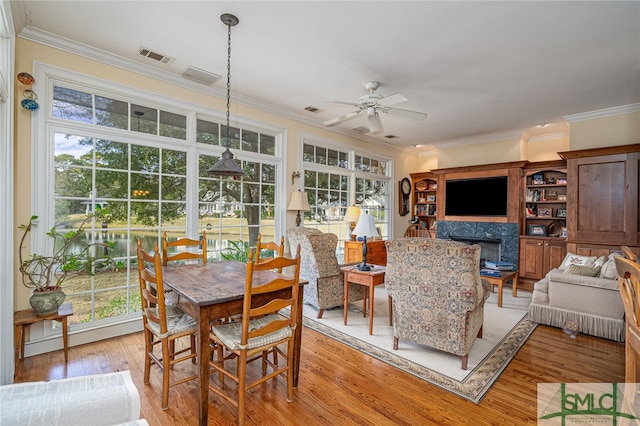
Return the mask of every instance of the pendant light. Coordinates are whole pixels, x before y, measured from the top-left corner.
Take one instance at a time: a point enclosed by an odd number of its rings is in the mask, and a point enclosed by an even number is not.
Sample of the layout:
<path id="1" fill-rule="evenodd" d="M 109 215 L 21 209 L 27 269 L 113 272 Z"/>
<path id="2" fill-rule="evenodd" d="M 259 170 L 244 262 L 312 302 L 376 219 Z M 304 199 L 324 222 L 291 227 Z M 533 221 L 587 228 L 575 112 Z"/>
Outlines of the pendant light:
<path id="1" fill-rule="evenodd" d="M 244 172 L 235 160 L 233 155 L 229 149 L 230 137 L 230 98 L 231 76 L 231 27 L 236 25 L 240 22 L 237 17 L 231 14 L 222 14 L 220 17 L 221 21 L 228 27 L 228 39 L 227 62 L 227 93 L 226 98 L 227 102 L 226 107 L 226 126 L 225 149 L 220 160 L 206 171 L 210 174 L 214 175 L 232 177 L 236 178 L 244 175 Z"/>

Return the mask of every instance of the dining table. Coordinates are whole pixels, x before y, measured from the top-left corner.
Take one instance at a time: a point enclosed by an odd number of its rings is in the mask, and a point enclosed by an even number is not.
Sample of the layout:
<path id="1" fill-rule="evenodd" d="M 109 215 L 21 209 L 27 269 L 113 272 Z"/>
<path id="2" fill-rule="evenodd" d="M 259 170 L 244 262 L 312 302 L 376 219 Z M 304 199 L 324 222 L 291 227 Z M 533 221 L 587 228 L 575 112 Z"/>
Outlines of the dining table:
<path id="1" fill-rule="evenodd" d="M 238 261 L 226 260 L 224 261 L 193 264 L 176 264 L 163 267 L 163 277 L 165 288 L 173 290 L 177 296 L 177 305 L 195 319 L 198 326 L 197 351 L 197 380 L 199 391 L 198 405 L 199 415 L 199 426 L 208 425 L 208 399 L 210 346 L 209 335 L 211 322 L 236 315 L 242 314 L 247 265 Z M 294 352 L 292 369 L 294 388 L 298 386 L 302 329 L 302 306 L 304 286 L 308 281 L 299 279 L 298 306 L 294 339 Z M 253 271 L 253 286 L 263 285 L 279 277 L 288 276 L 286 272 L 281 273 L 271 270 Z M 273 299 L 290 297 L 290 289 L 252 296 L 252 304 L 261 305 Z"/>

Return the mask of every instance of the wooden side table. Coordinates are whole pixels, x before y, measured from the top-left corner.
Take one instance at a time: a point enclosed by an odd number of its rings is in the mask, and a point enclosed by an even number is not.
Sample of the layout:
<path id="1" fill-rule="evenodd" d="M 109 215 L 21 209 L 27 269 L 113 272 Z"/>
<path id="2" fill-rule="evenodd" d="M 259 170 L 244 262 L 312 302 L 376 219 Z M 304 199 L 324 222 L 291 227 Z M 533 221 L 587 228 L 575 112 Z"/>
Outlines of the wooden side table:
<path id="1" fill-rule="evenodd" d="M 33 324 L 41 321 L 50 320 L 58 321 L 62 323 L 62 331 L 65 363 L 68 363 L 68 327 L 67 318 L 73 314 L 72 303 L 63 303 L 59 308 L 58 312 L 47 316 L 38 316 L 33 309 L 22 310 L 14 312 L 15 366 L 15 371 L 18 370 L 19 361 L 24 359 L 24 331 Z"/>
<path id="2" fill-rule="evenodd" d="M 357 265 L 350 265 L 341 267 L 344 277 L 344 292 L 345 296 L 344 303 L 344 324 L 347 325 L 349 287 L 349 283 L 353 283 L 365 286 L 369 288 L 368 296 L 369 302 L 369 334 L 372 335 L 374 311 L 374 292 L 375 286 L 384 283 L 386 267 L 377 265 L 372 265 L 371 271 L 361 271 L 357 269 Z M 363 316 L 366 317 L 367 307 L 367 294 L 365 293 L 363 304 Z M 389 296 L 389 322 L 392 326 L 392 316 L 391 299 Z"/>
<path id="3" fill-rule="evenodd" d="M 496 285 L 498 286 L 498 307 L 502 307 L 502 288 L 504 283 L 508 281 L 512 280 L 512 294 L 515 299 L 517 295 L 518 271 L 501 271 L 499 277 L 495 277 L 483 275 L 481 277 L 490 283 L 492 292 L 493 292 L 493 286 Z"/>

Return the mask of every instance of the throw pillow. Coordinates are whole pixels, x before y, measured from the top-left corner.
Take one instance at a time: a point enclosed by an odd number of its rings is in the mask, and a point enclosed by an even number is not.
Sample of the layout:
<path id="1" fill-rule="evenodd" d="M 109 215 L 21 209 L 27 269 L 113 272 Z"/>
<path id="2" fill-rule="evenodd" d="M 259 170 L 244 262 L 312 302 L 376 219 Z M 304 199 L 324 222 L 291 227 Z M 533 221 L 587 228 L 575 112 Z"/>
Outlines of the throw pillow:
<path id="1" fill-rule="evenodd" d="M 617 279 L 617 270 L 615 264 L 615 259 L 614 261 L 615 256 L 622 256 L 622 252 L 614 251 L 608 256 L 608 260 L 604 264 L 601 269 L 599 277 L 609 279 Z"/>
<path id="2" fill-rule="evenodd" d="M 608 259 L 604 257 L 606 256 L 601 256 L 596 259 L 592 266 L 601 268 L 607 260 Z"/>
<path id="3" fill-rule="evenodd" d="M 600 273 L 601 267 L 597 267 L 585 265 L 570 264 L 564 272 L 564 273 L 569 274 L 592 277 L 596 277 Z"/>
<path id="4" fill-rule="evenodd" d="M 596 256 L 585 256 L 579 255 L 569 252 L 568 252 L 563 261 L 559 267 L 559 269 L 565 270 L 570 264 L 583 265 L 592 266 L 596 260 Z"/>

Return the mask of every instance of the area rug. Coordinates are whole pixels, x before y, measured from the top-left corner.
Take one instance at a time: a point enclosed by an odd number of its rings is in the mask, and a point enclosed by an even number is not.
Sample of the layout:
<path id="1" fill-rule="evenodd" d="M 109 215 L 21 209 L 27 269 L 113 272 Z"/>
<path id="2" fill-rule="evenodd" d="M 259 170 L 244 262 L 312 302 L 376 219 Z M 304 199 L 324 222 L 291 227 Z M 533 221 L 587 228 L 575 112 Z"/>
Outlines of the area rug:
<path id="1" fill-rule="evenodd" d="M 303 324 L 312 329 L 415 376 L 478 404 L 531 334 L 537 325 L 527 319 L 527 309 L 531 300 L 531 293 L 520 291 L 517 298 L 512 297 L 510 288 L 503 288 L 503 304 L 501 308 L 497 308 L 497 293 L 492 293 L 485 305 L 485 318 L 482 339 L 476 339 L 469 355 L 467 370 L 461 370 L 461 357 L 405 341 L 399 341 L 398 350 L 393 350 L 393 336 L 388 317 L 388 299 L 384 286 L 377 286 L 375 292 L 373 335 L 369 335 L 369 317 L 362 316 L 362 301 L 349 304 L 348 325 L 344 326 L 344 315 L 342 307 L 324 311 L 323 319 L 317 319 L 317 310 L 306 304 L 303 309 Z"/>

